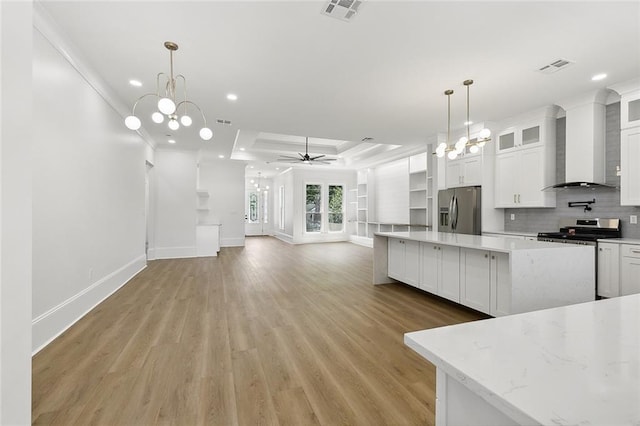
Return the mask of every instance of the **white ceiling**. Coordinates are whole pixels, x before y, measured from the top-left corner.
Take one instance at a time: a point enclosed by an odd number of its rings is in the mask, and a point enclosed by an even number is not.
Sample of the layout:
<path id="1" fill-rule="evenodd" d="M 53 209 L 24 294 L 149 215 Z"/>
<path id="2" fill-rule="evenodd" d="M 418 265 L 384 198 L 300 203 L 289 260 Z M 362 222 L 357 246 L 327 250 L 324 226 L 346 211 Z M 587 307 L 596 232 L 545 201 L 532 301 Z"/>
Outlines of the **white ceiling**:
<path id="1" fill-rule="evenodd" d="M 278 165 L 270 163 L 282 154 L 304 153 L 304 136 L 310 136 L 310 153 L 344 157 L 336 163 L 351 167 L 371 163 L 396 153 L 408 152 L 446 129 L 446 89 L 452 89 L 452 127 L 462 127 L 465 111 L 464 79 L 472 78 L 475 82 L 471 88 L 471 119 L 477 122 L 498 121 L 591 90 L 640 76 L 640 2 L 588 1 L 411 2 L 365 0 L 358 15 L 349 23 L 323 15 L 323 1 L 239 1 L 43 2 L 44 8 L 75 49 L 95 69 L 123 102 L 130 106 L 141 93 L 155 92 L 155 75 L 169 70 L 169 56 L 163 41 L 175 41 L 181 48 L 175 53 L 175 72 L 186 76 L 190 99 L 202 107 L 215 138 L 203 143 L 194 132 L 175 132 L 176 148 L 204 150 L 207 156 L 243 159 L 269 175 Z M 160 146 L 168 147 L 166 127 L 143 120 L 146 129 Z M 560 57 L 576 63 L 554 74 L 542 74 L 536 69 Z M 590 81 L 593 74 L 607 72 L 608 78 L 599 82 Z M 134 77 L 145 85 L 138 89 L 127 84 Z M 216 119 L 231 120 L 232 126 L 215 125 Z M 239 100 L 227 101 L 227 93 L 236 93 Z M 365 136 L 375 139 L 362 145 Z"/>

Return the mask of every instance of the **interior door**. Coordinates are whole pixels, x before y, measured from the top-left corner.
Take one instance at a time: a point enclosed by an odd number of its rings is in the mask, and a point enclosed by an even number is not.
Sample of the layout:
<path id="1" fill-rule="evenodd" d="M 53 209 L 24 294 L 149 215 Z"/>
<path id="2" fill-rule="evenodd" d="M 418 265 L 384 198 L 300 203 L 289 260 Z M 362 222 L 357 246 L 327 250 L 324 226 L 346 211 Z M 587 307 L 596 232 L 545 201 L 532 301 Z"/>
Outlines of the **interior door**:
<path id="1" fill-rule="evenodd" d="M 268 228 L 268 224 L 271 219 L 268 214 L 269 202 L 268 191 L 262 190 L 263 191 L 249 190 L 246 192 L 245 219 L 245 236 L 254 236 L 269 235 Z"/>

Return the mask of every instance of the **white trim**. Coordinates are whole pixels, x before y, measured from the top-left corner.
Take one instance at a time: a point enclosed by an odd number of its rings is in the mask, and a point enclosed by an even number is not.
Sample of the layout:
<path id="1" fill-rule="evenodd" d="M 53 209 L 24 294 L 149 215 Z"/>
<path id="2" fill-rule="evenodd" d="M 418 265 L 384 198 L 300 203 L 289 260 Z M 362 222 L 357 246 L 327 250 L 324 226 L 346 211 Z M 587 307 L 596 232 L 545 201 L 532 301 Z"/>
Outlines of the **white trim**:
<path id="1" fill-rule="evenodd" d="M 127 264 L 109 274 L 78 293 L 40 315 L 32 320 L 32 346 L 34 355 L 50 343 L 102 302 L 127 283 L 146 267 L 146 255 L 141 255 Z"/>
<path id="2" fill-rule="evenodd" d="M 197 248 L 194 246 L 189 246 L 185 247 L 157 247 L 153 249 L 153 259 L 165 259 L 186 258 L 190 258 L 197 257 Z"/>
<path id="3" fill-rule="evenodd" d="M 279 232 L 275 232 L 273 236 L 278 239 L 289 244 L 294 244 L 293 240 L 293 236 L 285 233 Z"/>
<path id="4" fill-rule="evenodd" d="M 33 2 L 33 26 L 51 45 L 105 101 L 119 116 L 123 119 L 130 114 L 130 109 L 116 96 L 103 79 L 89 64 L 79 53 L 79 51 L 68 38 L 51 17 L 44 6 L 42 0 L 37 0 Z M 152 149 L 156 148 L 157 144 L 148 132 L 141 127 L 137 132 L 141 137 Z"/>
<path id="5" fill-rule="evenodd" d="M 352 243 L 363 246 L 371 248 L 373 248 L 373 239 L 371 238 L 360 236 L 355 235 L 351 235 L 348 240 Z"/>

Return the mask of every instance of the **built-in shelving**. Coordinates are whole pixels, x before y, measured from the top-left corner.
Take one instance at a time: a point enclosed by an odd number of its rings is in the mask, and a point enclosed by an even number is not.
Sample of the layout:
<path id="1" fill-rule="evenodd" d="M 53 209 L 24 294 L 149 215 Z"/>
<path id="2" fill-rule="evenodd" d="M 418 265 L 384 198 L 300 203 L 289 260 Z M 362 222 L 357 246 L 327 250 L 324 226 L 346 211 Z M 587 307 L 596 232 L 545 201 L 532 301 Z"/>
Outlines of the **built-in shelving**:
<path id="1" fill-rule="evenodd" d="M 432 225 L 430 220 L 433 202 L 433 180 L 430 171 L 431 156 L 426 152 L 414 155 L 409 158 L 409 215 L 410 225 L 417 227 L 426 227 Z"/>
<path id="2" fill-rule="evenodd" d="M 198 214 L 197 221 L 197 225 L 203 225 L 208 223 L 208 217 L 210 209 L 208 203 L 210 195 L 208 190 L 204 189 L 197 189 L 196 191 L 197 199 L 196 210 Z"/>

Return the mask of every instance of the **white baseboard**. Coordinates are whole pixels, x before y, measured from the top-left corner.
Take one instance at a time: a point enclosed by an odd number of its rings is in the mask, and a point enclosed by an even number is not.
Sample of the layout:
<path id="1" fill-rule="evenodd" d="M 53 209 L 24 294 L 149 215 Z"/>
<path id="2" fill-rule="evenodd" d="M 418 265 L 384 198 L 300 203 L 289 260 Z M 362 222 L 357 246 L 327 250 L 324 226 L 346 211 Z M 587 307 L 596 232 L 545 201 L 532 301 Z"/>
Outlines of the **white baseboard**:
<path id="1" fill-rule="evenodd" d="M 103 301 L 129 281 L 146 267 L 146 256 L 142 255 L 117 270 L 102 278 L 80 292 L 40 315 L 32 321 L 32 342 L 33 356 L 37 353 Z"/>
<path id="2" fill-rule="evenodd" d="M 276 232 L 274 235 L 274 237 L 282 241 L 290 244 L 294 244 L 293 241 L 293 236 L 280 232 Z"/>
<path id="3" fill-rule="evenodd" d="M 373 248 L 373 240 L 372 238 L 357 236 L 352 235 L 351 237 L 350 235 L 349 241 L 355 244 L 371 248 Z"/>
<path id="4" fill-rule="evenodd" d="M 153 256 L 150 256 L 150 259 L 167 259 L 184 258 L 188 258 L 197 257 L 197 248 L 194 246 L 190 247 L 163 247 L 151 249 L 149 250 L 150 254 L 153 250 Z"/>

